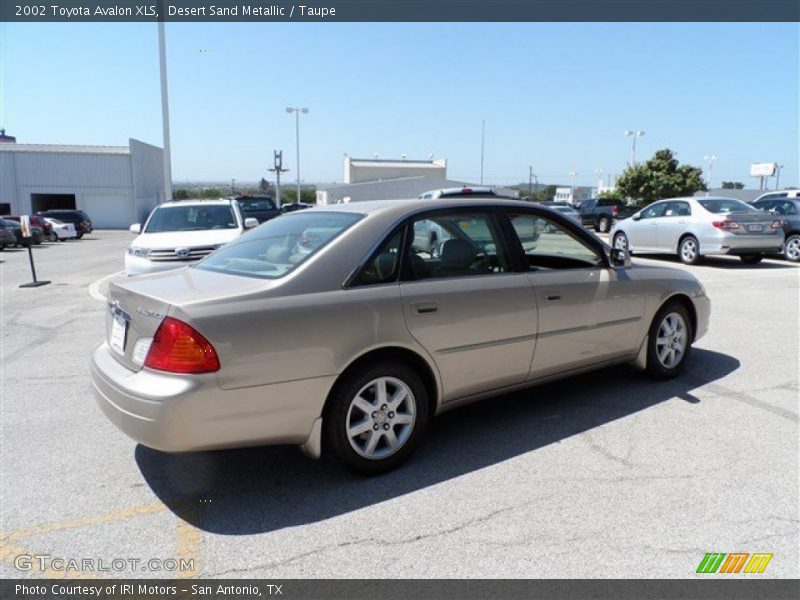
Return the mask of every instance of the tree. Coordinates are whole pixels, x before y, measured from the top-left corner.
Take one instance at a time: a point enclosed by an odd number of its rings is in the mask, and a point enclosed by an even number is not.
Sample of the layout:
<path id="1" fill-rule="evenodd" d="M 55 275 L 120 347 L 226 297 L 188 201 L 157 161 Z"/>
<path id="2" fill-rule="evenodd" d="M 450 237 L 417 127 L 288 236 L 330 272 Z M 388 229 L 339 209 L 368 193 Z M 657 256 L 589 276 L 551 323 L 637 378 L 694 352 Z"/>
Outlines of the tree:
<path id="1" fill-rule="evenodd" d="M 669 149 L 664 149 L 656 152 L 652 158 L 645 163 L 627 168 L 617 180 L 617 189 L 626 197 L 641 201 L 645 205 L 660 199 L 684 196 L 692 196 L 695 192 L 708 189 L 703 180 L 701 168 L 688 165 L 680 165 L 673 152 Z"/>
<path id="2" fill-rule="evenodd" d="M 740 182 L 737 182 L 726 181 L 722 182 L 722 188 L 725 189 L 744 189 L 744 184 Z"/>
<path id="3" fill-rule="evenodd" d="M 188 190 L 186 189 L 179 188 L 174 191 L 173 198 L 176 200 L 182 200 L 189 199 L 190 196 Z"/>

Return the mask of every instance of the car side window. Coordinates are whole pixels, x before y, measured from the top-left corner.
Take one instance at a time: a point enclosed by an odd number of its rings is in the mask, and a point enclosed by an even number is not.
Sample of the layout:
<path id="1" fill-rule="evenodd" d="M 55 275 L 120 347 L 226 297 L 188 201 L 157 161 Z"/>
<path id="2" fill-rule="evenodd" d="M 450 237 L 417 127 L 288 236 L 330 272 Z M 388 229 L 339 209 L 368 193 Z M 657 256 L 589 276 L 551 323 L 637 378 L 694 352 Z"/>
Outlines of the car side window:
<path id="1" fill-rule="evenodd" d="M 553 220 L 532 213 L 508 211 L 508 217 L 523 249 L 530 270 L 540 270 L 595 267 L 605 264 L 603 258 L 598 251 Z"/>
<path id="2" fill-rule="evenodd" d="M 408 267 L 405 271 L 404 278 L 412 280 L 490 275 L 512 271 L 511 259 L 497 224 L 492 214 L 488 212 L 466 210 L 431 213 L 411 221 L 411 243 L 407 245 L 408 250 L 407 261 Z"/>
<path id="3" fill-rule="evenodd" d="M 671 202 L 667 204 L 663 216 L 667 217 L 674 216 L 691 216 L 691 208 L 689 204 L 685 202 Z"/>
<path id="4" fill-rule="evenodd" d="M 660 203 L 654 204 L 646 208 L 640 213 L 642 219 L 647 219 L 660 217 L 664 215 L 667 207 L 667 203 Z"/>
<path id="5" fill-rule="evenodd" d="M 783 216 L 790 215 L 796 215 L 797 211 L 794 202 L 787 200 L 779 200 L 774 202 L 774 209 L 776 213 Z"/>
<path id="6" fill-rule="evenodd" d="M 359 273 L 353 281 L 352 286 L 375 285 L 396 282 L 399 275 L 401 250 L 404 228 L 401 227 L 398 231 L 390 235 L 377 249 L 364 265 Z"/>

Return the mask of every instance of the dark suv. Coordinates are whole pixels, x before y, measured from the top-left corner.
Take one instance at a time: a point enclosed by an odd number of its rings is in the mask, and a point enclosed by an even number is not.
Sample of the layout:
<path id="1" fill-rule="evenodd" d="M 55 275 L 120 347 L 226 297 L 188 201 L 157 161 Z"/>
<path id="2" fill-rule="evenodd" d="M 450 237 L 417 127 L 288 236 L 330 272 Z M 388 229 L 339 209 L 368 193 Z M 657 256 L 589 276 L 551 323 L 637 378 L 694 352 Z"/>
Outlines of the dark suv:
<path id="1" fill-rule="evenodd" d="M 37 215 L 60 220 L 64 222 L 72 223 L 75 227 L 77 239 L 82 238 L 84 234 L 91 233 L 93 230 L 92 222 L 88 214 L 81 210 L 73 209 L 50 209 L 52 210 L 41 211 L 36 213 Z"/>
<path id="2" fill-rule="evenodd" d="M 786 259 L 795 262 L 800 262 L 800 198 L 770 196 L 772 197 L 754 201 L 751 206 L 775 215 L 783 221 L 783 228 L 785 236 L 784 249 L 784 255 Z"/>
<path id="3" fill-rule="evenodd" d="M 635 208 L 626 206 L 621 200 L 606 198 L 591 198 L 582 202 L 577 208 L 582 224 L 587 227 L 594 227 L 595 231 L 604 233 L 609 232 L 615 221 L 629 217 L 635 212 Z"/>
<path id="4" fill-rule="evenodd" d="M 260 224 L 281 214 L 272 198 L 268 196 L 261 196 L 241 195 L 234 198 L 239 204 L 246 218 L 251 217 L 257 219 Z"/>

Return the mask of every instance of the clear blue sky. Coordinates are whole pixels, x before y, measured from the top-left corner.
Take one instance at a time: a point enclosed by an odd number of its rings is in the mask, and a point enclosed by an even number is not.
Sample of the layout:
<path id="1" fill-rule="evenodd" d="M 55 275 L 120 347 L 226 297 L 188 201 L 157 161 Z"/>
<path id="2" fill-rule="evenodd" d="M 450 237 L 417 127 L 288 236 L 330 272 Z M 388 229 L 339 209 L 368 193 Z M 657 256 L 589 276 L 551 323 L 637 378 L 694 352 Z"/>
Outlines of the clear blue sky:
<path id="1" fill-rule="evenodd" d="M 342 155 L 423 158 L 431 154 L 449 159 L 448 176 L 475 182 L 480 174 L 480 120 L 486 119 L 486 180 L 497 184 L 525 181 L 531 164 L 542 182 L 569 182 L 568 172 L 578 171 L 578 184 L 594 184 L 596 169 L 618 174 L 629 157 L 630 141 L 622 132 L 630 127 L 647 131 L 638 143 L 637 158 L 644 159 L 660 148 L 673 148 L 681 161 L 703 166 L 703 155 L 716 153 L 713 181 L 736 180 L 755 185 L 748 172 L 750 162 L 783 162 L 782 185 L 798 185 L 800 28 L 793 24 L 167 24 L 167 37 L 174 180 L 255 180 L 265 175 L 274 148 L 282 148 L 294 179 L 294 118 L 283 111 L 288 104 L 310 107 L 300 124 L 303 181 L 342 181 Z M 161 145 L 161 131 L 156 24 L 5 24 L 0 27 L 2 123 L 20 142 L 126 144 L 128 136 Z"/>

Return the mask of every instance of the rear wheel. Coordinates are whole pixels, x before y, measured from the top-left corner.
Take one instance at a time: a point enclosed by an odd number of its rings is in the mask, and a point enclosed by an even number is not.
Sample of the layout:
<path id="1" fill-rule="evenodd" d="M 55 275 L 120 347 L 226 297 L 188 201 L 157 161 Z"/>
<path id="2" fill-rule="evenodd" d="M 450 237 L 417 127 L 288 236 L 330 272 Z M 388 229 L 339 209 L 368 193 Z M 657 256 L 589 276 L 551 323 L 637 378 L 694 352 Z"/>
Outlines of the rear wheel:
<path id="1" fill-rule="evenodd" d="M 744 263 L 750 265 L 754 265 L 760 263 L 764 257 L 763 255 L 759 254 L 754 254 L 750 255 L 741 255 L 740 260 Z"/>
<path id="2" fill-rule="evenodd" d="M 614 237 L 613 244 L 613 248 L 621 250 L 627 250 L 630 252 L 628 240 L 627 235 L 623 232 L 618 232 Z"/>
<path id="3" fill-rule="evenodd" d="M 324 412 L 323 425 L 324 444 L 344 466 L 353 471 L 369 475 L 379 474 L 395 468 L 410 456 L 419 444 L 426 430 L 429 418 L 429 401 L 427 391 L 420 377 L 409 366 L 387 362 L 375 362 L 355 371 L 339 382 Z"/>
<path id="4" fill-rule="evenodd" d="M 602 233 L 606 233 L 609 231 L 611 223 L 607 217 L 601 217 L 597 223 L 597 231 Z"/>
<path id="5" fill-rule="evenodd" d="M 49 233 L 49 241 L 52 242 L 57 242 L 59 239 L 57 234 L 53 231 Z"/>
<path id="6" fill-rule="evenodd" d="M 792 234 L 786 239 L 784 247 L 784 255 L 787 260 L 794 262 L 800 262 L 800 234 Z"/>
<path id="7" fill-rule="evenodd" d="M 699 244 L 696 238 L 690 235 L 682 239 L 679 245 L 678 257 L 685 264 L 694 265 L 699 263 L 701 258 L 699 251 Z"/>
<path id="8" fill-rule="evenodd" d="M 671 301 L 666 304 L 658 311 L 651 324 L 648 337 L 647 363 L 646 370 L 651 376 L 661 379 L 665 379 L 677 376 L 684 368 L 691 351 L 691 346 L 694 334 L 692 330 L 691 319 L 685 306 L 681 302 Z"/>

